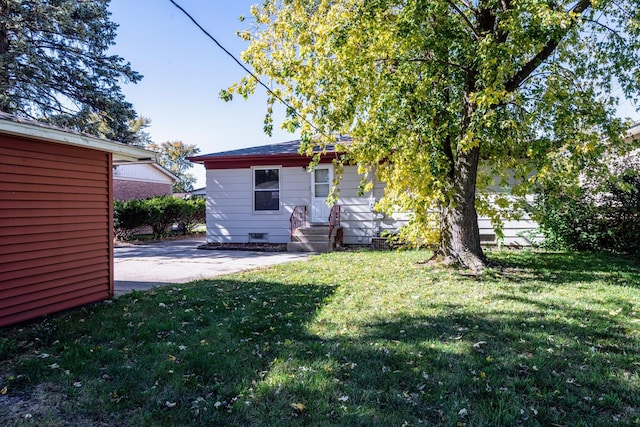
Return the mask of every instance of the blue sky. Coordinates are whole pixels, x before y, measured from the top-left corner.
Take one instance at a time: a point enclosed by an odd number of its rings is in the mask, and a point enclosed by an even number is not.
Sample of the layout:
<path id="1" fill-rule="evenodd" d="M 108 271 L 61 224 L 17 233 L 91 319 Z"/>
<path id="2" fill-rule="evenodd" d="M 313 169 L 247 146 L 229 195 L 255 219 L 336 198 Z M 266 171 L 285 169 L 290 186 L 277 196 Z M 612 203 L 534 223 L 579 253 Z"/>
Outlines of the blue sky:
<path id="1" fill-rule="evenodd" d="M 152 124 L 149 131 L 154 142 L 181 140 L 187 144 L 194 144 L 200 148 L 201 154 L 293 140 L 298 136 L 281 131 L 275 124 L 272 138 L 263 133 L 263 121 L 266 108 L 264 90 L 260 90 L 247 101 L 238 98 L 228 103 L 219 99 L 218 92 L 244 77 L 245 72 L 209 39 L 178 9 L 168 0 L 111 0 L 112 21 L 118 24 L 116 43 L 112 51 L 129 61 L 134 69 L 145 76 L 140 83 L 123 85 L 123 91 L 128 101 L 132 103 L 139 115 L 151 118 Z M 249 8 L 260 0 L 177 0 L 179 4 L 191 14 L 212 36 L 237 57 L 246 48 L 246 43 L 236 36 L 236 31 L 247 28 L 249 21 L 239 22 L 240 15 L 250 17 Z M 627 101 L 620 109 L 620 115 L 638 120 L 640 116 Z M 203 166 L 197 164 L 192 171 L 198 179 L 195 188 L 205 186 L 205 172 Z"/>
<path id="2" fill-rule="evenodd" d="M 203 154 L 231 149 L 274 143 L 296 139 L 297 135 L 286 133 L 275 126 L 272 138 L 263 133 L 263 121 L 266 110 L 264 91 L 259 91 L 247 101 L 237 98 L 227 103 L 218 98 L 218 92 L 244 77 L 245 72 L 209 39 L 179 10 L 168 0 L 111 0 L 112 21 L 118 24 L 116 44 L 111 51 L 126 59 L 144 78 L 138 84 L 124 84 L 122 88 L 127 100 L 133 104 L 139 115 L 151 118 L 152 124 L 149 131 L 154 142 L 179 140 L 198 146 Z M 179 4 L 189 12 L 208 32 L 237 57 L 247 45 L 235 35 L 236 31 L 247 28 L 250 21 L 240 22 L 238 16 L 250 16 L 249 9 L 256 0 L 178 0 Z M 203 165 L 196 165 L 192 171 L 198 178 L 197 188 L 205 185 Z"/>

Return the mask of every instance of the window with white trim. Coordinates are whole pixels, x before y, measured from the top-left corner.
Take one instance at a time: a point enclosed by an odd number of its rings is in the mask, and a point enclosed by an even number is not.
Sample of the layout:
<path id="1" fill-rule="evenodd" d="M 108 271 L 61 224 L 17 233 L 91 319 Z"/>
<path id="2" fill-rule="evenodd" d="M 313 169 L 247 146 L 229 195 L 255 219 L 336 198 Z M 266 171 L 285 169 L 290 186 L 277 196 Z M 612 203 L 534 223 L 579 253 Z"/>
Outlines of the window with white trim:
<path id="1" fill-rule="evenodd" d="M 253 172 L 254 211 L 278 211 L 280 208 L 280 168 L 255 168 Z"/>

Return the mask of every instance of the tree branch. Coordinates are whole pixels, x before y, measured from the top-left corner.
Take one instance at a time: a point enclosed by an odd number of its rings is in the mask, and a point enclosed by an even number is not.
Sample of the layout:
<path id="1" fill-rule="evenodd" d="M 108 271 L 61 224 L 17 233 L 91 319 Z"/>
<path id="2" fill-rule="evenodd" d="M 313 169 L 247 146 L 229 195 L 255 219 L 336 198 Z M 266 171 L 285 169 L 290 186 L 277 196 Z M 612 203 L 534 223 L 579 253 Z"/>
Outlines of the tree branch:
<path id="1" fill-rule="evenodd" d="M 463 20 L 471 31 L 473 34 L 476 41 L 480 38 L 480 35 L 469 18 L 467 16 L 452 0 L 447 0 L 447 2 L 456 12 Z"/>
<path id="2" fill-rule="evenodd" d="M 460 69 L 467 70 L 461 64 L 444 61 L 439 59 L 427 58 L 391 58 L 377 58 L 373 60 L 374 62 L 385 63 L 391 62 L 394 66 L 400 63 L 411 62 L 425 62 L 423 63 L 431 62 L 435 62 L 444 65 L 452 67 L 456 69 Z"/>
<path id="3" fill-rule="evenodd" d="M 498 22 L 495 29 L 495 36 L 498 43 L 506 43 L 510 33 L 509 31 L 506 31 L 500 28 L 500 23 Z M 502 11 L 505 12 L 511 9 L 512 5 L 511 0 L 501 0 Z"/>
<path id="4" fill-rule="evenodd" d="M 537 68 L 555 51 L 563 37 L 565 35 L 571 30 L 573 29 L 577 21 L 574 19 L 571 24 L 562 33 L 562 37 L 551 38 L 536 55 L 527 62 L 505 85 L 505 89 L 509 92 L 513 92 L 519 87 L 522 82 L 526 80 L 533 71 Z M 568 13 L 580 15 L 591 6 L 591 0 L 579 0 Z"/>
<path id="5" fill-rule="evenodd" d="M 589 22 L 606 30 L 616 39 L 621 41 L 625 41 L 624 37 L 621 36 L 618 31 L 617 31 L 603 23 L 596 20 L 587 19 L 586 22 Z"/>

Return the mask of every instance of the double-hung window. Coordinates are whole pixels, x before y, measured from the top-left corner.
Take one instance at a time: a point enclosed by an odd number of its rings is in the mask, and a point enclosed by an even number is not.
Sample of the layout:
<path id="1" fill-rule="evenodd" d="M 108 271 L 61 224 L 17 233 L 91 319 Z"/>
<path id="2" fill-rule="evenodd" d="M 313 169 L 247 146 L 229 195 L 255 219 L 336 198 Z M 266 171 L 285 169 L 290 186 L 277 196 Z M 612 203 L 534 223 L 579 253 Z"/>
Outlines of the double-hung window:
<path id="1" fill-rule="evenodd" d="M 280 208 L 280 168 L 254 168 L 253 173 L 254 211 L 278 211 Z"/>

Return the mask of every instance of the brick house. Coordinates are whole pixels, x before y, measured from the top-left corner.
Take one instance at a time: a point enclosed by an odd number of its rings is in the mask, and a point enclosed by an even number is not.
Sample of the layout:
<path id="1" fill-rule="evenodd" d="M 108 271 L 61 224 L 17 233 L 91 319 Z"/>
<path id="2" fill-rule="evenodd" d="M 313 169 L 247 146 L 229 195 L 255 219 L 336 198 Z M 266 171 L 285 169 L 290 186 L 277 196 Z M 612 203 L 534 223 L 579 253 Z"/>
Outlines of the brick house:
<path id="1" fill-rule="evenodd" d="M 144 163 L 119 165 L 113 169 L 113 199 L 125 201 L 132 199 L 142 199 L 156 196 L 173 195 L 173 185 L 180 179 L 160 165 L 154 162 Z"/>

